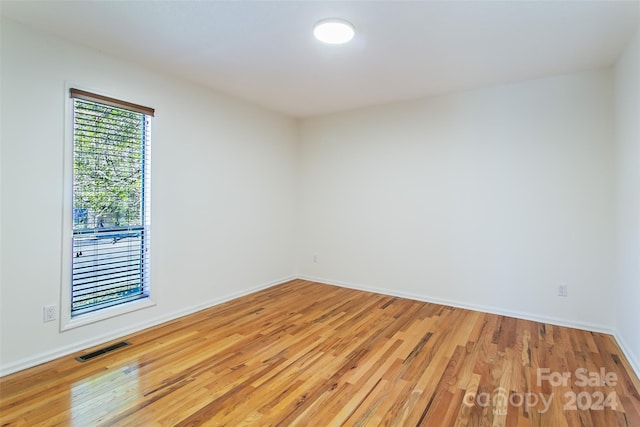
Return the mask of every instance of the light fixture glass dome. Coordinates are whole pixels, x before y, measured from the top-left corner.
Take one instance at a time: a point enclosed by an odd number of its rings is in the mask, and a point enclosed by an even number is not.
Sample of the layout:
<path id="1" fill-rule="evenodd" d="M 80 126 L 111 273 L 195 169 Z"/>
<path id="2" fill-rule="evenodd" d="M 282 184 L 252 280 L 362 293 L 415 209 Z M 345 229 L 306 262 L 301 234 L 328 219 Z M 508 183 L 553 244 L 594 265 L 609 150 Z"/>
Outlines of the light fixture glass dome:
<path id="1" fill-rule="evenodd" d="M 324 19 L 318 22 L 314 27 L 314 36 L 319 40 L 325 43 L 332 44 L 341 44 L 349 42 L 354 37 L 355 33 L 353 25 L 346 20 L 335 18 L 330 18 L 328 19 Z"/>

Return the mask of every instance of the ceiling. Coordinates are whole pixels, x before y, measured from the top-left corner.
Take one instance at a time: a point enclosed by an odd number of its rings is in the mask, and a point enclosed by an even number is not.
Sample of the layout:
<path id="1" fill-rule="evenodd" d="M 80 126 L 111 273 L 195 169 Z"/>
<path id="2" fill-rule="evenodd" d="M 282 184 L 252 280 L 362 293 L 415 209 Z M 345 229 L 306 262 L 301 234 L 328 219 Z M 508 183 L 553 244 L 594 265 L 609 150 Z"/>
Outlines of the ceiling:
<path id="1" fill-rule="evenodd" d="M 640 1 L 306 1 L 2 1 L 0 10 L 3 16 L 73 41 L 155 69 L 160 69 L 217 90 L 295 117 L 306 117 L 462 90 L 472 89 L 612 65 L 640 22 Z M 328 17 L 342 17 L 353 23 L 357 32 L 353 42 L 342 46 L 320 44 L 312 36 L 313 23 Z"/>

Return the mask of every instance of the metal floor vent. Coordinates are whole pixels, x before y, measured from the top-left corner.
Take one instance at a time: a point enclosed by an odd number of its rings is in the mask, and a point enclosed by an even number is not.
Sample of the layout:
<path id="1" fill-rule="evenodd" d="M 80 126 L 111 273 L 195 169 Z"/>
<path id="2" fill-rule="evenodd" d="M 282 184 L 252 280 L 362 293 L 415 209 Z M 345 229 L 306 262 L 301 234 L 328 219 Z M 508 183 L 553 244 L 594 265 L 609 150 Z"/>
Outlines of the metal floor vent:
<path id="1" fill-rule="evenodd" d="M 85 362 L 91 360 L 104 354 L 112 352 L 121 348 L 131 345 L 131 343 L 127 341 L 123 341 L 116 343 L 98 350 L 92 352 L 75 358 L 78 362 Z"/>

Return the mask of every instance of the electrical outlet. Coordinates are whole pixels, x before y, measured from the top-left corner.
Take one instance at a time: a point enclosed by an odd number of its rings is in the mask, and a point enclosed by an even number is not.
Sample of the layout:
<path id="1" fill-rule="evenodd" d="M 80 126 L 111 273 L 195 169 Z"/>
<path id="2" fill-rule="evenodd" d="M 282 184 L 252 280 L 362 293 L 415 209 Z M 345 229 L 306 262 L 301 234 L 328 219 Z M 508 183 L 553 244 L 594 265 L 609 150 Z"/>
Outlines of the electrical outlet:
<path id="1" fill-rule="evenodd" d="M 569 296 L 568 295 L 567 289 L 567 285 L 563 283 L 558 286 L 558 296 L 565 297 Z"/>
<path id="2" fill-rule="evenodd" d="M 44 322 L 48 322 L 55 321 L 57 318 L 57 306 L 55 305 L 48 305 L 43 307 L 43 320 Z"/>
<path id="3" fill-rule="evenodd" d="M 318 263 L 318 256 L 319 255 L 315 254 L 313 256 L 313 263 Z"/>

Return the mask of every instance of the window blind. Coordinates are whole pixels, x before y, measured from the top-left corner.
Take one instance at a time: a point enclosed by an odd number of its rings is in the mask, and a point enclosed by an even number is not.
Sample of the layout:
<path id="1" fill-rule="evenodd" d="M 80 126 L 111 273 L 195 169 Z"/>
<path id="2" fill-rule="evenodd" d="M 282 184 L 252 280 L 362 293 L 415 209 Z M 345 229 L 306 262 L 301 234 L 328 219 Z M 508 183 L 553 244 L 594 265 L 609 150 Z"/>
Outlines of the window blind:
<path id="1" fill-rule="evenodd" d="M 73 238 L 71 315 L 75 316 L 144 298 L 149 297 L 150 219 L 150 146 L 152 109 L 142 110 L 135 104 L 123 102 L 119 105 L 117 100 L 72 89 L 73 110 Z"/>

